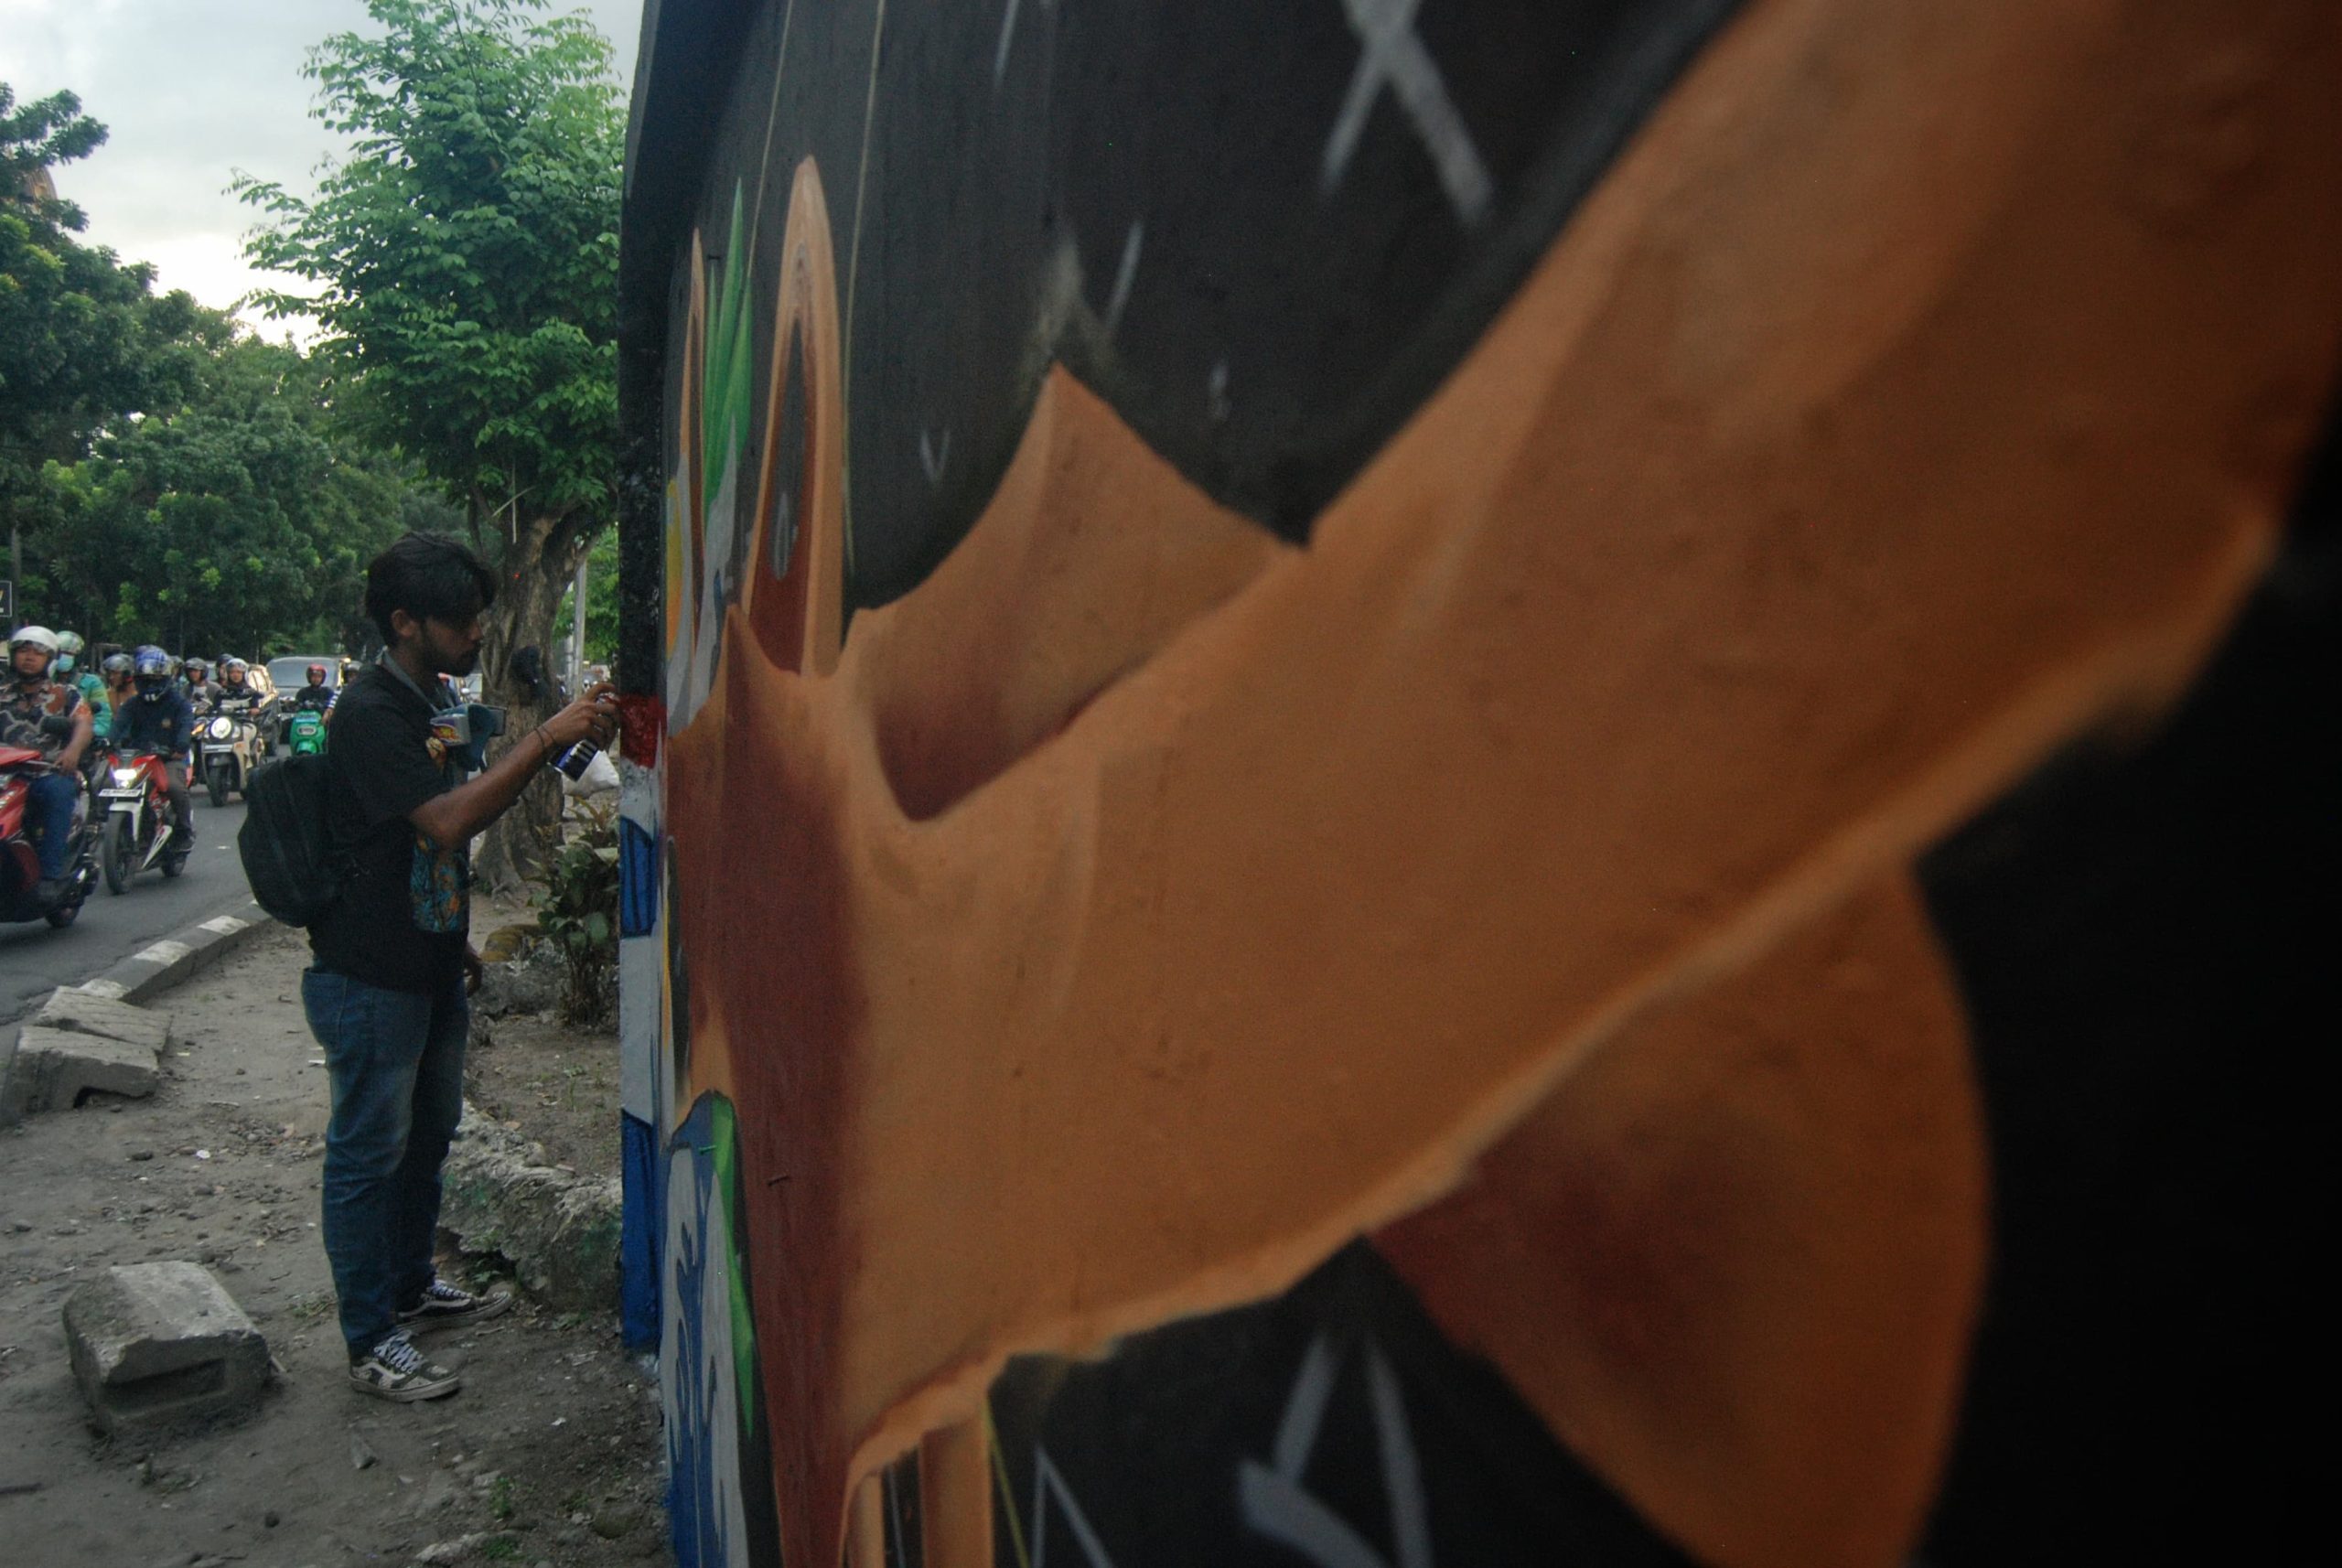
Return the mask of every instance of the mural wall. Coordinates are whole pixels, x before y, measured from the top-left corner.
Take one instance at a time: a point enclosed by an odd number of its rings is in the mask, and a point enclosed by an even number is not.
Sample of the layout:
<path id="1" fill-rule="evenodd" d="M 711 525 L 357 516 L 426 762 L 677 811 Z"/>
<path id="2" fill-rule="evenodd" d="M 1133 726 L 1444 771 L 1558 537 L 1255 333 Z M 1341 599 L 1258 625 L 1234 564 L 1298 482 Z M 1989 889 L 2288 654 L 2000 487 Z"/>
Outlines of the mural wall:
<path id="1" fill-rule="evenodd" d="M 625 1022 L 629 1334 L 660 1348 L 680 1563 L 884 1564 L 1977 1564 L 2242 1550 L 2302 1527 L 2308 1459 L 2251 1410 L 2315 1352 L 2304 1270 L 2334 1181 L 2299 1079 L 2337 1024 L 2326 959 L 2334 874 L 2337 467 L 2326 428 L 2342 333 L 2342 11 L 2311 1 L 1598 0 L 1569 6 L 1493 0 L 653 0 L 634 109 L 626 225 Z"/>

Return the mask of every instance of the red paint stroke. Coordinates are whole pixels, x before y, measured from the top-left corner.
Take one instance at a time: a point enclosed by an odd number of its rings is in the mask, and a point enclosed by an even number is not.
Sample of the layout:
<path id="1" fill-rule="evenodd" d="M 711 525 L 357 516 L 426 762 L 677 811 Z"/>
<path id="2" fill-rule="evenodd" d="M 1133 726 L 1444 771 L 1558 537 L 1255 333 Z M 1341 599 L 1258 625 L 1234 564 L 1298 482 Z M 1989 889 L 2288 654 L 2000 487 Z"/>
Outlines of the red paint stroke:
<path id="1" fill-rule="evenodd" d="M 646 768 L 657 766 L 661 738 L 667 729 L 667 717 L 662 701 L 654 695 L 619 695 L 621 754 L 626 760 Z"/>

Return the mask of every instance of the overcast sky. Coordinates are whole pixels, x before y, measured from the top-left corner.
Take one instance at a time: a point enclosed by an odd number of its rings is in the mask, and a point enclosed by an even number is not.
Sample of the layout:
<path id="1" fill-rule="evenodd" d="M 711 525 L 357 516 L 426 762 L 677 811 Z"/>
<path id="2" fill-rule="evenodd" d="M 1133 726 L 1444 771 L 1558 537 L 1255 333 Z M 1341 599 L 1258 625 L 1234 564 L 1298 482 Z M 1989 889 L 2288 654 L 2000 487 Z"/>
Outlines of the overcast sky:
<path id="1" fill-rule="evenodd" d="M 207 304 L 226 308 L 261 280 L 240 258 L 240 241 L 255 215 L 224 192 L 239 168 L 306 194 L 317 165 L 335 141 L 310 115 L 313 84 L 299 74 L 306 50 L 329 33 L 360 27 L 367 18 L 361 0 L 0 0 L 0 75 L 22 102 L 70 88 L 111 134 L 92 156 L 54 171 L 60 195 L 81 204 L 90 218 L 83 238 L 157 266 L 160 288 L 185 288 Z M 584 10 L 614 46 L 621 81 L 631 88 L 642 0 L 554 0 L 551 11 Z"/>

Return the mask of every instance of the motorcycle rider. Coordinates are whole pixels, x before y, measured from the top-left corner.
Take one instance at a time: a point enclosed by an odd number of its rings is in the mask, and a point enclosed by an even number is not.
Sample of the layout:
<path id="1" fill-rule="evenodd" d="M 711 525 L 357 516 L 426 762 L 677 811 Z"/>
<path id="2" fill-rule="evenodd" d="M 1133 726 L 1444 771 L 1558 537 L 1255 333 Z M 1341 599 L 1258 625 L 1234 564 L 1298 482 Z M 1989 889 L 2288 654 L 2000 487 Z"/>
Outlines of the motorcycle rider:
<path id="1" fill-rule="evenodd" d="M 214 685 L 212 700 L 216 705 L 257 703 L 260 699 L 258 689 L 249 681 L 247 662 L 242 659 L 231 656 L 220 664 L 220 681 Z"/>
<path id="2" fill-rule="evenodd" d="M 27 810 L 27 823 L 37 839 L 40 875 L 37 893 L 43 903 L 54 906 L 62 896 L 70 847 L 72 812 L 81 790 L 77 769 L 93 735 L 90 714 L 77 689 L 49 678 L 59 650 L 57 635 L 44 627 L 29 625 L 17 628 L 9 640 L 12 679 L 0 700 L 0 742 L 41 753 L 57 769 L 30 780 Z"/>
<path id="3" fill-rule="evenodd" d="M 83 668 L 81 662 L 86 644 L 79 634 L 70 630 L 58 632 L 59 650 L 54 671 L 56 678 L 74 685 L 90 708 L 95 734 L 104 735 L 110 718 L 111 702 L 106 684 L 96 671 Z"/>
<path id="4" fill-rule="evenodd" d="M 249 721 L 254 727 L 252 764 L 265 757 L 274 740 L 274 703 L 249 677 L 249 664 L 239 656 L 225 656 L 218 664 L 219 679 L 213 689 L 212 712 L 228 714 Z"/>
<path id="5" fill-rule="evenodd" d="M 215 689 L 209 678 L 207 663 L 199 658 L 189 658 L 184 661 L 180 681 L 182 693 L 188 699 L 192 709 L 199 711 L 209 705 L 214 696 Z"/>
<path id="6" fill-rule="evenodd" d="M 133 674 L 133 659 L 128 651 L 116 651 L 107 656 L 101 666 L 101 673 L 105 685 L 108 703 L 105 736 L 111 739 L 123 708 L 135 694 Z"/>
<path id="7" fill-rule="evenodd" d="M 171 679 L 169 656 L 157 647 L 144 644 L 132 655 L 135 694 L 118 713 L 113 741 L 118 750 L 133 753 L 152 752 L 165 757 L 167 795 L 181 845 L 192 848 L 195 835 L 185 760 L 195 729 L 193 708 Z"/>
<path id="8" fill-rule="evenodd" d="M 293 696 L 294 708 L 322 712 L 328 711 L 333 704 L 336 691 L 326 683 L 327 667 L 318 661 L 306 665 L 305 685 Z"/>

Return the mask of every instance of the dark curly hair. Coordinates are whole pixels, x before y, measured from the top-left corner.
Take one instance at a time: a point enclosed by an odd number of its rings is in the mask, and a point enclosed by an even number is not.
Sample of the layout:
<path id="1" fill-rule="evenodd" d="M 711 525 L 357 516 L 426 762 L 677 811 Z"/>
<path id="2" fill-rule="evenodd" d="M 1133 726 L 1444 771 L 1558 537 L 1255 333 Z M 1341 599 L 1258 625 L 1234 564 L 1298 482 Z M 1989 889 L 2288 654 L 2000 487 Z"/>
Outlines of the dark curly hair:
<path id="1" fill-rule="evenodd" d="M 386 645 L 396 645 L 392 617 L 403 609 L 419 622 L 432 618 L 452 625 L 462 625 L 493 603 L 498 587 L 494 575 L 466 544 L 449 534 L 414 531 L 404 535 L 378 555 L 367 567 L 364 610 L 382 634 Z"/>

